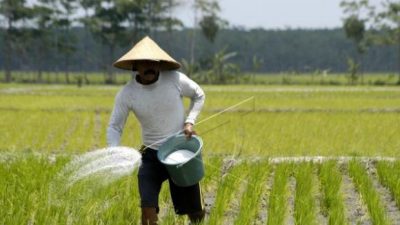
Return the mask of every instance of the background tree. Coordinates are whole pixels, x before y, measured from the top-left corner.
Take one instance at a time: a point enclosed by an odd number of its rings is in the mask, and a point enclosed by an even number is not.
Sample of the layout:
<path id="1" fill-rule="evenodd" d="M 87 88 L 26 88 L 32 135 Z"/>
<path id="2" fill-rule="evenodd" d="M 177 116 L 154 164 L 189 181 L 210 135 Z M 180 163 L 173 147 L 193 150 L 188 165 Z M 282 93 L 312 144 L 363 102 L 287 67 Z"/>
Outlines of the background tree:
<path id="1" fill-rule="evenodd" d="M 365 24 L 367 20 L 360 18 L 362 15 L 363 9 L 369 9 L 368 0 L 362 0 L 358 2 L 356 1 L 341 1 L 340 6 L 344 9 L 344 13 L 348 15 L 344 20 L 343 24 L 343 28 L 347 37 L 353 41 L 356 47 L 357 56 L 355 60 L 351 59 L 347 60 L 349 68 L 348 70 L 352 72 L 350 76 L 353 77 L 357 77 L 360 68 L 362 68 L 363 55 L 367 52 L 366 26 Z M 361 82 L 364 82 L 363 74 L 361 71 Z M 351 80 L 354 85 L 357 79 L 351 79 Z"/>
<path id="2" fill-rule="evenodd" d="M 21 28 L 21 23 L 26 20 L 32 17 L 32 9 L 26 5 L 26 0 L 0 0 L 0 12 L 6 25 L 3 44 L 4 46 L 4 55 L 5 81 L 7 82 L 11 82 L 12 78 L 11 70 L 12 66 L 12 60 L 15 55 L 15 52 L 21 43 L 25 43 L 24 38 L 26 38 L 26 29 Z"/>
<path id="3" fill-rule="evenodd" d="M 377 27 L 380 31 L 378 34 L 378 42 L 386 45 L 393 46 L 397 46 L 398 50 L 398 57 L 397 61 L 398 73 L 398 80 L 397 84 L 400 84 L 400 2 L 398 1 L 386 0 L 383 4 L 383 10 L 376 14 L 376 21 Z"/>
<path id="4" fill-rule="evenodd" d="M 221 10 L 218 2 L 214 0 L 210 1 L 203 0 L 199 0 L 198 3 L 198 8 L 200 9 L 202 16 L 199 23 L 201 29 L 203 34 L 206 38 L 209 41 L 213 43 L 220 28 L 227 25 L 227 22 L 219 17 L 218 14 Z"/>
<path id="5" fill-rule="evenodd" d="M 214 42 L 216 36 L 221 24 L 222 24 L 223 20 L 218 17 L 218 13 L 220 12 L 220 8 L 219 4 L 217 0 L 194 0 L 193 3 L 194 15 L 193 28 L 191 33 L 190 56 L 190 63 L 193 64 L 195 63 L 195 48 L 197 40 L 196 36 L 197 30 L 200 27 L 204 36 L 211 42 Z M 200 21 L 198 15 L 199 13 L 201 16 Z"/>
<path id="6" fill-rule="evenodd" d="M 35 58 L 34 58 L 37 71 L 37 82 L 43 82 L 42 78 L 42 74 L 46 62 L 46 58 L 49 57 L 50 52 L 53 45 L 52 40 L 53 42 L 52 35 L 52 31 L 51 26 L 52 28 L 54 22 L 53 19 L 54 10 L 49 4 L 49 0 L 38 0 L 35 4 L 33 8 L 33 15 L 34 13 L 33 21 L 32 38 L 34 43 L 32 46 L 35 54 Z"/>
<path id="7" fill-rule="evenodd" d="M 396 46 L 398 47 L 398 58 L 397 62 L 398 72 L 398 84 L 400 84 L 400 3 L 397 1 L 389 0 L 385 0 L 380 7 L 376 7 L 371 5 L 368 0 L 355 0 L 347 2 L 345 1 L 341 3 L 346 12 L 350 12 L 352 16 L 356 15 L 358 19 L 359 11 L 363 10 L 365 11 L 369 22 L 371 26 L 367 33 L 367 42 L 379 45 Z M 353 18 L 353 22 L 355 21 Z"/>
<path id="8" fill-rule="evenodd" d="M 259 71 L 261 67 L 264 62 L 264 60 L 260 58 L 256 55 L 254 55 L 252 59 L 252 65 L 253 73 L 252 80 L 254 84 L 255 82 L 255 73 Z"/>
<path id="9" fill-rule="evenodd" d="M 103 54 L 101 65 L 106 70 L 105 83 L 110 84 L 115 82 L 115 78 L 112 66 L 109 62 L 113 62 L 115 59 L 114 57 L 116 46 L 121 44 L 125 42 L 126 36 L 126 28 L 124 25 L 125 19 L 124 15 L 121 11 L 122 9 L 118 5 L 119 1 L 106 0 L 96 4 L 93 19 L 90 24 L 91 24 L 91 31 L 94 37 L 100 41 L 107 49 Z"/>
<path id="10" fill-rule="evenodd" d="M 151 36 L 155 37 L 155 31 L 162 29 L 170 30 L 177 26 L 181 27 L 183 25 L 181 21 L 172 15 L 171 10 L 172 10 L 179 6 L 179 2 L 175 0 L 147 0 L 144 6 L 143 10 L 146 17 L 147 27 Z"/>
<path id="11" fill-rule="evenodd" d="M 71 31 L 73 25 L 76 20 L 73 16 L 76 11 L 78 7 L 76 0 L 57 0 L 59 8 L 58 9 L 59 16 L 56 19 L 55 23 L 56 27 L 60 33 L 57 44 L 58 44 L 57 49 L 63 54 L 64 58 L 64 62 L 65 78 L 67 83 L 70 83 L 69 73 L 69 69 L 71 57 L 74 52 L 75 52 L 76 48 L 76 37 Z"/>
<path id="12" fill-rule="evenodd" d="M 159 32 L 165 30 L 169 32 L 176 28 L 181 28 L 184 24 L 171 13 L 178 5 L 179 7 L 179 2 L 175 0 L 147 0 L 135 1 L 133 2 L 129 0 L 119 0 L 118 4 L 120 7 L 121 13 L 126 17 L 126 21 L 128 25 L 128 29 L 131 35 L 130 38 L 132 42 L 137 41 L 145 33 L 155 38 Z"/>
<path id="13" fill-rule="evenodd" d="M 85 63 L 92 62 L 93 58 L 89 57 L 88 53 L 89 31 L 93 21 L 91 18 L 93 16 L 93 12 L 95 7 L 101 0 L 78 0 L 80 5 L 84 12 L 84 14 L 79 20 L 79 22 L 83 25 L 84 31 L 83 53 L 83 56 L 85 60 L 81 60 L 81 69 L 83 73 L 83 79 L 87 85 L 88 84 L 90 83 L 88 78 L 86 69 L 83 69 L 84 62 Z"/>
<path id="14" fill-rule="evenodd" d="M 238 76 L 239 68 L 237 65 L 230 62 L 231 59 L 237 56 L 237 52 L 226 52 L 226 48 L 216 53 L 212 59 L 212 66 L 210 70 L 207 72 L 208 76 L 207 81 L 212 83 L 225 84 L 234 79 L 237 81 L 238 79 L 237 74 Z"/>

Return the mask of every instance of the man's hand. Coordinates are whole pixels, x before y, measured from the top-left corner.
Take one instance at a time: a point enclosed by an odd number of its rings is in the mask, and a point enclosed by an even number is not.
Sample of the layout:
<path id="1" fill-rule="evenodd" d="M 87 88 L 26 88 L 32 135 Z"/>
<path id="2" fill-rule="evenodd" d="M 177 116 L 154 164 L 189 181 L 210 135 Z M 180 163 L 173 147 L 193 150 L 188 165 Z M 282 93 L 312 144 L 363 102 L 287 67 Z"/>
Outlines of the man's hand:
<path id="1" fill-rule="evenodd" d="M 189 123 L 185 123 L 184 126 L 184 127 L 183 131 L 185 135 L 188 138 L 186 139 L 190 139 L 192 135 L 196 135 L 196 133 L 193 129 L 193 124 Z"/>

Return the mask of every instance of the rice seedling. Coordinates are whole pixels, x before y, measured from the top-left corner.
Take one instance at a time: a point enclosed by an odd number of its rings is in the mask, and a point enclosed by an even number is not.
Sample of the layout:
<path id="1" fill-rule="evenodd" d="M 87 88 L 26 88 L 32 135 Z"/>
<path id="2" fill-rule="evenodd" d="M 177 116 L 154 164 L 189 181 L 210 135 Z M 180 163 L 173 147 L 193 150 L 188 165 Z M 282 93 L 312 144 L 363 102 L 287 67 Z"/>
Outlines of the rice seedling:
<path id="1" fill-rule="evenodd" d="M 287 202 L 288 192 L 287 188 L 288 178 L 291 172 L 292 165 L 284 163 L 285 164 L 280 164 L 276 166 L 274 175 L 274 179 L 272 188 L 269 199 L 268 215 L 267 224 L 270 225 L 279 225 L 285 223 L 285 219 L 287 212 Z"/>
<path id="2" fill-rule="evenodd" d="M 304 163 L 296 165 L 294 175 L 296 179 L 296 190 L 294 208 L 294 215 L 295 223 L 298 224 L 311 225 L 316 224 L 316 213 L 315 204 L 312 193 L 313 187 L 313 165 L 310 163 Z"/>
<path id="3" fill-rule="evenodd" d="M 394 199 L 395 199 L 397 207 L 399 207 L 400 209 L 400 163 L 398 162 L 394 163 L 382 162 L 377 162 L 376 167 L 379 179 L 382 184 L 389 189 L 392 194 Z"/>
<path id="4" fill-rule="evenodd" d="M 94 185 L 97 183 L 78 183 L 69 189 L 65 189 L 64 183 L 54 183 L 56 175 L 61 168 L 69 159 L 69 157 L 58 157 L 54 160 L 49 160 L 47 155 L 40 156 L 28 155 L 7 164 L 0 164 L 0 175 L 2 178 L 0 182 L 0 200 L 1 204 L 0 217 L 0 224 L 108 224 L 117 222 L 124 224 L 138 224 L 140 217 L 138 194 L 136 189 L 137 183 L 134 174 L 105 187 L 101 187 Z"/>
<path id="5" fill-rule="evenodd" d="M 390 224 L 390 222 L 387 216 L 385 209 L 382 205 L 381 200 L 377 192 L 374 188 L 372 182 L 365 171 L 365 167 L 362 166 L 361 162 L 353 160 L 349 162 L 349 173 L 353 180 L 355 184 L 356 188 L 361 195 L 363 201 L 367 206 L 369 214 L 373 223 L 381 225 Z"/>
<path id="6" fill-rule="evenodd" d="M 266 210 L 264 209 L 260 209 L 259 207 L 262 196 L 262 192 L 265 187 L 266 181 L 269 174 L 269 167 L 268 163 L 264 162 L 254 162 L 250 167 L 250 174 L 247 181 L 247 186 L 245 192 L 242 196 L 240 202 L 240 210 L 233 224 L 239 225 L 248 223 L 250 221 L 255 221 L 258 210 Z"/>
<path id="7" fill-rule="evenodd" d="M 205 136 L 206 149 L 212 149 L 212 153 L 225 154 L 227 149 L 246 155 L 283 156 L 306 155 L 337 155 L 398 156 L 397 148 L 400 143 L 400 119 L 397 115 L 400 98 L 400 92 L 392 88 L 357 87 L 353 88 L 311 87 L 219 86 L 204 86 L 207 96 L 207 100 L 199 119 L 205 118 L 248 97 L 255 96 L 255 102 L 249 102 L 206 123 L 195 126 L 200 136 L 220 123 L 228 122 Z M 28 149 L 38 151 L 67 151 L 73 153 L 85 151 L 105 146 L 105 135 L 116 92 L 121 87 L 89 86 L 81 89 L 69 86 L 43 86 L 21 85 L 14 89 L 10 86 L 9 93 L 5 87 L 0 94 L 0 101 L 2 132 L 0 146 L 2 150 L 22 151 Z M 135 147 L 140 146 L 140 131 L 138 122 L 130 116 L 122 138 L 122 145 Z M 269 124 L 261 127 L 260 124 Z"/>
<path id="8" fill-rule="evenodd" d="M 238 187 L 244 182 L 244 178 L 247 176 L 249 171 L 247 162 L 242 162 L 239 164 L 234 166 L 221 177 L 220 176 L 221 181 L 218 184 L 218 188 L 216 192 L 216 197 L 214 205 L 211 210 L 209 219 L 208 224 L 212 225 L 221 224 L 224 219 L 224 215 L 229 209 L 229 203 L 232 199 L 233 195 L 238 191 Z"/>
<path id="9" fill-rule="evenodd" d="M 344 225 L 348 224 L 345 217 L 345 211 L 342 194 L 340 190 L 341 185 L 342 181 L 342 176 L 339 170 L 335 161 L 330 161 L 322 164 L 319 168 L 319 175 L 321 182 L 321 187 L 323 195 L 323 200 L 325 211 L 328 217 L 328 225 Z"/>
<path id="10" fill-rule="evenodd" d="M 239 161 L 245 158 L 283 156 L 335 156 L 339 155 L 388 156 L 399 157 L 400 133 L 400 120 L 399 116 L 400 90 L 394 87 L 346 87 L 242 86 L 203 86 L 206 93 L 207 99 L 199 121 L 249 97 L 255 96 L 255 101 L 225 113 L 207 123 L 196 126 L 197 131 L 204 141 L 203 153 L 206 170 L 205 178 L 201 183 L 208 200 L 208 223 L 219 224 L 229 221 L 238 224 L 254 223 L 257 214 L 260 210 L 260 194 L 265 186 L 266 177 L 272 166 L 265 163 L 254 164 L 249 160 L 231 168 L 226 175 L 221 176 L 220 171 L 224 164 L 222 159 L 237 154 Z M 137 224 L 140 219 L 139 199 L 135 174 L 104 188 L 80 182 L 67 192 L 51 197 L 49 187 L 58 171 L 73 155 L 106 146 L 106 130 L 116 94 L 121 86 L 92 86 L 79 89 L 73 86 L 61 85 L 56 86 L 38 85 L 5 84 L 0 86 L 0 150 L 2 154 L 0 167 L 0 224 Z M 340 173 L 334 161 L 321 164 L 319 171 L 324 203 L 330 224 L 347 224 L 343 214 L 344 208 L 340 191 Z M 288 203 L 288 180 L 292 172 L 292 163 L 277 164 L 268 203 L 267 218 L 267 224 L 285 224 L 292 205 Z M 296 187 L 294 222 L 298 224 L 315 224 L 315 206 L 311 196 L 311 186 L 315 185 L 312 171 L 313 165 L 301 164 L 295 173 Z M 352 162 L 348 169 L 375 223 L 384 225 L 388 222 L 378 196 L 359 162 Z M 377 163 L 378 174 L 382 184 L 389 188 L 399 205 L 400 168 L 397 164 Z M 163 211 L 159 222 L 166 224 L 186 224 L 186 217 L 176 217 L 172 209 L 168 188 L 165 184 L 159 201 Z M 120 144 L 137 148 L 141 143 L 141 135 L 138 121 L 129 117 Z"/>

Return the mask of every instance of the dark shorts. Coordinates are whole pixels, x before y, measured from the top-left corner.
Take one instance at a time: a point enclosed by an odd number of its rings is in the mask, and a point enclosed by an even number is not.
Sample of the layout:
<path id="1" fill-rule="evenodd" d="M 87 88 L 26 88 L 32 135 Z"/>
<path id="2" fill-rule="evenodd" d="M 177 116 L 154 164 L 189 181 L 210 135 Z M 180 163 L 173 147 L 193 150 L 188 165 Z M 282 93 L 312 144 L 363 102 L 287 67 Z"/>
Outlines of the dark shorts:
<path id="1" fill-rule="evenodd" d="M 158 199 L 162 184 L 165 180 L 169 180 L 170 193 L 176 214 L 182 215 L 185 214 L 189 214 L 201 211 L 204 209 L 203 204 L 203 200 L 200 186 L 198 183 L 192 186 L 186 187 L 180 187 L 175 185 L 172 181 L 165 166 L 157 159 L 157 151 L 152 149 L 146 148 L 147 149 L 141 148 L 142 156 L 142 163 L 139 168 L 138 177 L 138 182 L 141 201 L 141 207 L 155 207 L 158 214 L 159 208 Z"/>

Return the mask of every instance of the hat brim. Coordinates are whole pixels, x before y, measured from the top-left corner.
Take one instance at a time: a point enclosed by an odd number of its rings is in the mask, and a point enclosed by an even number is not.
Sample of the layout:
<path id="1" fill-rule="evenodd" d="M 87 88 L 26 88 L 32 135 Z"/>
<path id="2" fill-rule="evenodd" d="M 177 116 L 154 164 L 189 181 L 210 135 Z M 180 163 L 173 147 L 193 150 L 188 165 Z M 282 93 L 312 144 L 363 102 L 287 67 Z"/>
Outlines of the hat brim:
<path id="1" fill-rule="evenodd" d="M 179 63 L 170 61 L 163 60 L 145 59 L 142 59 L 138 60 L 120 60 L 114 63 L 113 66 L 120 69 L 129 70 L 137 70 L 137 64 L 141 61 L 149 60 L 150 61 L 156 61 L 160 62 L 160 69 L 163 70 L 175 70 L 180 68 L 181 66 Z"/>

